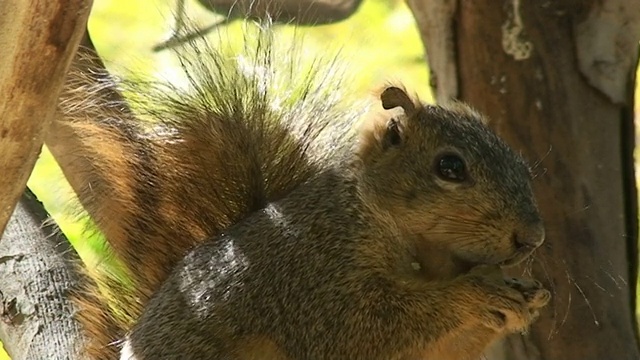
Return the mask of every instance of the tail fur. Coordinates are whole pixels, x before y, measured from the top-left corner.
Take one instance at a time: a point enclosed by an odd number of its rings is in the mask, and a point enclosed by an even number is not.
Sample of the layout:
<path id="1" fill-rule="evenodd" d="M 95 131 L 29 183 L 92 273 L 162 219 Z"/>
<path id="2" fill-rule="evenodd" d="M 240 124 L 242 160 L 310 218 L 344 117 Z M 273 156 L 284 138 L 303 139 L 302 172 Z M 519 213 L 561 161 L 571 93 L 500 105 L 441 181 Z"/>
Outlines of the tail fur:
<path id="1" fill-rule="evenodd" d="M 302 62 L 297 38 L 280 47 L 274 40 L 274 32 L 269 25 L 246 26 L 242 50 L 236 51 L 220 36 L 214 46 L 200 39 L 189 43 L 176 51 L 187 81 L 187 87 L 140 80 L 116 82 L 99 70 L 79 66 L 92 62 L 79 58 L 70 73 L 60 101 L 58 118 L 53 126 L 48 143 L 86 211 L 106 238 L 114 257 L 123 263 L 132 283 L 127 283 L 108 273 L 92 274 L 99 286 L 87 285 L 77 297 L 82 309 L 80 316 L 90 339 L 88 357 L 98 359 L 118 358 L 117 341 L 122 338 L 149 298 L 188 249 L 207 238 L 215 236 L 250 213 L 260 209 L 268 202 L 283 196 L 307 179 L 323 165 L 328 154 L 333 155 L 349 143 L 353 121 L 361 114 L 341 106 L 345 85 L 338 67 L 330 59 L 309 64 Z M 120 100 L 114 93 L 125 95 Z"/>

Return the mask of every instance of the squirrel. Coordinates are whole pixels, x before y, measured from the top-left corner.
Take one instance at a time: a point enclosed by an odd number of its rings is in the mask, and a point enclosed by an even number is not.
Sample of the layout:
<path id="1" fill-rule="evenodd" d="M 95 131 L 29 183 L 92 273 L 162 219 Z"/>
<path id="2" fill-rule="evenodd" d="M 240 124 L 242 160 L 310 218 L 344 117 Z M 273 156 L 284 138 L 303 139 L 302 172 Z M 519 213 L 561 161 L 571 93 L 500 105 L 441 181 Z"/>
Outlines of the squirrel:
<path id="1" fill-rule="evenodd" d="M 189 42 L 177 53 L 189 84 L 188 88 L 142 81 L 117 81 L 95 67 L 96 59 L 80 51 L 61 94 L 57 116 L 45 140 L 87 211 L 130 277 L 129 284 L 109 274 L 97 274 L 98 286 L 87 284 L 76 296 L 81 308 L 78 317 L 87 331 L 87 359 L 475 359 L 493 341 L 509 333 L 525 330 L 551 296 L 536 280 L 503 278 L 500 267 L 514 265 L 526 258 L 544 241 L 544 228 L 531 187 L 531 173 L 525 161 L 487 127 L 484 117 L 465 104 L 426 105 L 399 85 L 387 85 L 380 91 L 375 110 L 345 105 L 340 96 L 344 81 L 334 65 L 306 67 L 296 60 L 297 52 L 277 49 L 269 26 L 256 26 L 254 32 L 246 31 L 243 53 L 231 57 L 221 43 L 214 47 L 201 40 Z"/>

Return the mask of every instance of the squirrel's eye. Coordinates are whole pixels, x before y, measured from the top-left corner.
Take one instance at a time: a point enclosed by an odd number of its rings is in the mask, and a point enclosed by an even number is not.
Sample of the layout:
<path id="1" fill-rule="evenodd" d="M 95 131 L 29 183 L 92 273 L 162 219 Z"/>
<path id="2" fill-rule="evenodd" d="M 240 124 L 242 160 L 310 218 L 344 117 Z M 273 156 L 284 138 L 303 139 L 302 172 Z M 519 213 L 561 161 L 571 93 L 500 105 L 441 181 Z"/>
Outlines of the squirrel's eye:
<path id="1" fill-rule="evenodd" d="M 449 154 L 450 155 L 445 155 L 439 158 L 436 165 L 436 170 L 438 174 L 443 180 L 455 182 L 461 182 L 467 179 L 467 174 L 464 161 L 457 155 Z"/>

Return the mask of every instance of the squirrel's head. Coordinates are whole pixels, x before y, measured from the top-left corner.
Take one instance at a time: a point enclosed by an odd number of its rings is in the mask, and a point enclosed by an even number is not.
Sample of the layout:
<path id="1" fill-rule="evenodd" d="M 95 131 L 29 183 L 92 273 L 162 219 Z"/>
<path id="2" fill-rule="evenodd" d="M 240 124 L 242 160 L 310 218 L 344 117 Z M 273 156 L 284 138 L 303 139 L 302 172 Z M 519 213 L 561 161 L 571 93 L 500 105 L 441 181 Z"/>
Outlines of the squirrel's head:
<path id="1" fill-rule="evenodd" d="M 460 103 L 444 106 L 425 105 L 399 87 L 388 86 L 381 93 L 382 115 L 369 121 L 362 130 L 357 152 L 361 166 L 361 193 L 378 209 L 384 209 L 405 236 L 415 240 L 416 259 L 423 265 L 435 256 L 450 256 L 451 261 L 472 266 L 476 264 L 513 265 L 530 255 L 544 241 L 544 229 L 531 188 L 531 173 L 524 160 L 487 127 L 482 117 L 472 109 Z"/>

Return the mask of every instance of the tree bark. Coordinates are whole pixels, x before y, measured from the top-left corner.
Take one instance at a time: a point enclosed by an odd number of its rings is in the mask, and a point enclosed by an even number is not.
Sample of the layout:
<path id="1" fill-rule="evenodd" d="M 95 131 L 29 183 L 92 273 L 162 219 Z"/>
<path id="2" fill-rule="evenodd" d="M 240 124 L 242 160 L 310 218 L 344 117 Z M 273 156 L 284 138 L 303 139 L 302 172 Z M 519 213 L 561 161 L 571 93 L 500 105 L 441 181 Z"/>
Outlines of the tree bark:
<path id="1" fill-rule="evenodd" d="M 0 242 L 0 313 L 0 336 L 7 351 L 13 360 L 32 359 L 79 359 L 79 351 L 82 345 L 82 338 L 78 324 L 74 320 L 75 308 L 68 295 L 76 287 L 81 276 L 76 272 L 79 259 L 67 240 L 57 227 L 51 224 L 41 225 L 49 218 L 41 203 L 28 190 L 20 200 Z"/>
<path id="2" fill-rule="evenodd" d="M 319 25 L 332 23 L 344 20 L 353 14 L 361 4 L 362 0 L 256 0 L 198 0 L 204 7 L 219 14 L 234 18 L 263 18 L 271 17 L 274 21 L 288 23 L 293 23 L 297 25 Z"/>
<path id="3" fill-rule="evenodd" d="M 72 254 L 64 237 L 53 235 L 52 227 L 41 227 L 46 215 L 31 198 L 23 198 L 5 232 L 5 227 L 25 186 L 42 144 L 44 132 L 54 112 L 58 96 L 68 66 L 79 42 L 89 14 L 91 0 L 51 1 L 0 1 L 0 45 L 2 52 L 0 59 L 0 175 L 0 234 L 4 233 L 0 247 L 0 336 L 6 349 L 13 359 L 72 359 L 78 351 L 80 338 L 78 330 L 72 319 L 73 310 L 66 295 L 74 281 L 70 267 L 63 259 Z"/>
<path id="4" fill-rule="evenodd" d="M 537 196 L 547 229 L 546 243 L 526 269 L 552 289 L 554 298 L 528 336 L 513 336 L 491 350 L 488 359 L 561 359 L 566 360 L 639 359 L 634 309 L 637 253 L 637 200 L 633 168 L 633 93 L 640 35 L 640 2 L 636 0 L 580 1 L 460 0 L 450 18 L 439 21 L 450 26 L 435 34 L 427 24 L 426 11 L 450 2 L 446 0 L 408 0 L 422 33 L 430 59 L 447 57 L 453 64 L 431 63 L 439 98 L 456 97 L 473 105 L 492 119 L 491 126 L 512 145 L 532 161 Z M 455 84 L 447 85 L 451 80 L 440 77 L 454 71 Z"/>
<path id="5" fill-rule="evenodd" d="M 176 18 L 173 35 L 167 40 L 153 47 L 153 51 L 161 51 L 187 42 L 193 39 L 204 36 L 220 26 L 236 19 L 242 19 L 251 18 L 264 20 L 269 19 L 276 23 L 294 24 L 301 26 L 313 26 L 333 23 L 348 19 L 360 6 L 363 0 L 197 0 L 205 9 L 223 16 L 224 20 L 212 24 L 203 28 L 194 29 L 184 32 L 184 27 L 186 22 L 186 0 L 178 0 L 174 11 Z"/>
<path id="6" fill-rule="evenodd" d="M 16 1 L 9 1 L 0 0 L 0 23 L 2 27 L 0 34 L 0 47 L 3 51 L 0 60 L 0 174 L 0 233 L 3 231 L 17 201 L 24 189 L 42 144 L 44 132 L 53 114 L 66 71 L 82 35 L 88 17 L 91 1 L 87 0 L 48 1 L 44 0 Z"/>

